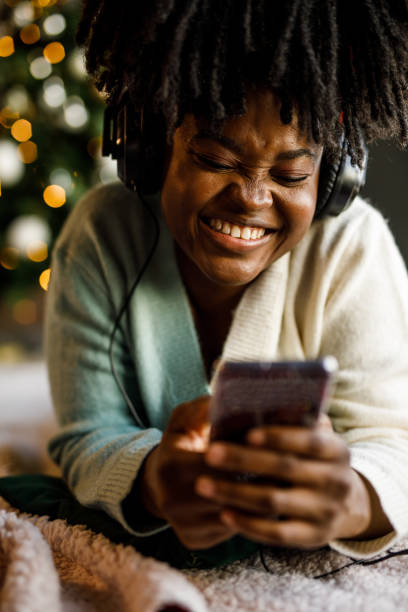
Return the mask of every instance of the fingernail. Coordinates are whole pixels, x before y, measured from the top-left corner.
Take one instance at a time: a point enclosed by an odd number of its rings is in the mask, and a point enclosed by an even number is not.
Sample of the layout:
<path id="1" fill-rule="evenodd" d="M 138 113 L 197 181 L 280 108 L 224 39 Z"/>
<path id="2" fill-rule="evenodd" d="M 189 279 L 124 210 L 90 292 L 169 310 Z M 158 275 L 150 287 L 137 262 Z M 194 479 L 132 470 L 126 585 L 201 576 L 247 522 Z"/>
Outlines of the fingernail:
<path id="1" fill-rule="evenodd" d="M 196 488 L 199 494 L 201 494 L 205 496 L 211 496 L 215 493 L 215 488 L 213 483 L 209 478 L 203 477 L 198 479 L 196 486 Z"/>
<path id="2" fill-rule="evenodd" d="M 214 444 L 209 447 L 209 449 L 206 455 L 208 462 L 216 464 L 220 462 L 225 458 L 225 454 L 224 450 L 222 446 L 218 444 Z"/>
<path id="3" fill-rule="evenodd" d="M 253 444 L 258 445 L 265 443 L 265 436 L 263 432 L 259 430 L 253 430 L 249 432 L 248 437 L 248 441 Z"/>

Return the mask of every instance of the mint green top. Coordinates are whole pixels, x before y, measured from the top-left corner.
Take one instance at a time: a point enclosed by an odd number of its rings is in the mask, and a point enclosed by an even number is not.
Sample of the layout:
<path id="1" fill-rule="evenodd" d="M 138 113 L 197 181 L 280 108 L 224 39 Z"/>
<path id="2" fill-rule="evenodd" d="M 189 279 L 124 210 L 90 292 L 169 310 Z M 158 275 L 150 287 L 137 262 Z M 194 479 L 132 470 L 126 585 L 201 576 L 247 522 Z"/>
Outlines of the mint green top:
<path id="1" fill-rule="evenodd" d="M 50 444 L 51 455 L 59 464 L 71 490 L 82 504 L 106 511 L 132 533 L 146 536 L 167 527 L 136 506 L 131 526 L 123 516 L 122 503 L 129 493 L 145 457 L 159 441 L 173 409 L 179 404 L 210 392 L 188 299 L 177 268 L 171 235 L 162 221 L 159 245 L 121 320 L 114 342 L 114 364 L 119 378 L 134 407 L 147 426 L 139 429 L 113 376 L 108 351 L 113 323 L 149 252 L 154 238 L 153 221 L 137 197 L 118 182 L 93 189 L 78 203 L 66 223 L 54 251 L 46 320 L 46 349 L 53 400 L 61 428 Z M 335 431 L 347 442 L 351 453 L 351 466 L 371 482 L 394 529 L 378 540 L 330 542 L 331 547 L 361 559 L 382 551 L 398 538 L 408 533 L 408 481 L 406 474 L 408 451 L 408 281 L 404 264 L 383 216 L 358 197 L 350 208 L 337 217 L 314 222 L 301 242 L 290 252 L 276 261 L 248 286 L 237 308 L 221 354 L 224 359 L 254 360 L 311 359 L 334 354 L 339 364 L 337 383 L 328 410 Z M 159 198 L 151 198 L 151 204 L 160 219 Z"/>

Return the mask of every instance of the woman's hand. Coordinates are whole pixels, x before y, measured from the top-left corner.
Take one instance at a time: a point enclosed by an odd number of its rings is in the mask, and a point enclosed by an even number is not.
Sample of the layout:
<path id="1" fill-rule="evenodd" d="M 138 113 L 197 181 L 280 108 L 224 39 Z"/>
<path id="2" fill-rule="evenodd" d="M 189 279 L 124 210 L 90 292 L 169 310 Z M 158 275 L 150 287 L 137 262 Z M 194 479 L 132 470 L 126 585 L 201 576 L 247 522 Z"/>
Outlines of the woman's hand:
<path id="1" fill-rule="evenodd" d="M 205 500 L 195 492 L 194 484 L 200 475 L 206 474 L 214 476 L 217 472 L 206 465 L 204 454 L 208 447 L 210 425 L 208 421 L 209 397 L 205 396 L 181 405 L 174 410 L 161 442 L 148 456 L 140 476 L 140 491 L 144 505 L 152 514 L 167 521 L 172 527 L 181 541 L 187 548 L 196 549 L 208 548 L 232 537 L 237 531 L 221 520 L 222 505 L 209 499 Z"/>
<path id="2" fill-rule="evenodd" d="M 355 537 L 366 529 L 370 521 L 370 499 L 362 479 L 349 467 L 349 452 L 345 443 L 324 421 L 313 428 L 277 426 L 264 427 L 250 431 L 247 436 L 247 446 L 219 442 L 211 444 L 206 454 L 206 461 L 209 466 L 222 470 L 223 474 L 217 477 L 203 476 L 196 481 L 196 491 L 206 499 L 223 506 L 221 518 L 226 526 L 253 540 L 268 544 L 309 549 L 322 546 L 334 539 Z M 225 471 L 257 475 L 262 477 L 262 482 L 236 482 L 225 478 Z"/>

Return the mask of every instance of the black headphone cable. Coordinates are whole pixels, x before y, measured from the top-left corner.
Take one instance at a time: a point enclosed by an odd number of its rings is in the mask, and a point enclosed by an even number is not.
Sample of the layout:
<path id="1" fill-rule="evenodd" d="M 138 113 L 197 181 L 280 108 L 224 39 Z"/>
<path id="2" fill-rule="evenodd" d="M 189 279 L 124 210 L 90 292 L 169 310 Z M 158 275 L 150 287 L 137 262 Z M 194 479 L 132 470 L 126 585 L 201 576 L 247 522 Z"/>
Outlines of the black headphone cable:
<path id="1" fill-rule="evenodd" d="M 158 219 L 148 203 L 140 193 L 138 193 L 140 200 L 152 218 L 154 227 L 154 236 L 151 248 L 135 280 L 131 286 L 116 316 L 109 340 L 109 357 L 112 374 L 119 389 L 129 409 L 137 424 L 141 428 L 145 428 L 146 425 L 137 413 L 136 409 L 117 374 L 114 362 L 113 348 L 115 335 L 118 329 L 122 317 L 129 305 L 131 298 L 148 266 L 149 265 L 156 250 L 160 236 L 160 227 Z M 133 187 L 132 192 L 137 190 Z"/>

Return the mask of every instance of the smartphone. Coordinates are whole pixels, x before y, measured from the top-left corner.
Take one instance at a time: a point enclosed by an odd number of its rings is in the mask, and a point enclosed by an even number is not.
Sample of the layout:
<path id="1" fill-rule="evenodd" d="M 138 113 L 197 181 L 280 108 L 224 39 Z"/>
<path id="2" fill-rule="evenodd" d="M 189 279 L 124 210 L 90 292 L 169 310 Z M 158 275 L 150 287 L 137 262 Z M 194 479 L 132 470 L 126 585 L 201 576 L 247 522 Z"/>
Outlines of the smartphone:
<path id="1" fill-rule="evenodd" d="M 338 367 L 336 359 L 330 355 L 319 360 L 303 361 L 257 362 L 244 362 L 226 361 L 222 363 L 216 377 L 210 408 L 211 431 L 210 436 L 211 441 L 220 440 L 243 443 L 248 430 L 257 426 L 272 425 L 312 426 L 317 420 L 321 411 L 325 409 Z"/>

